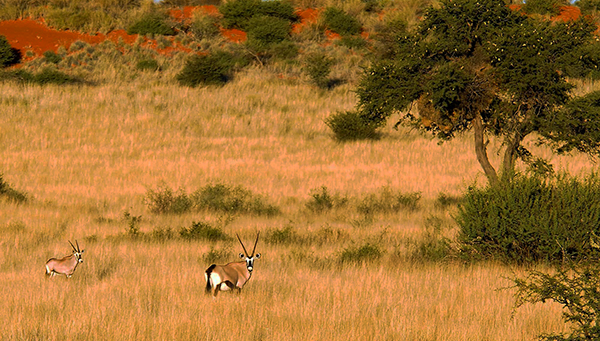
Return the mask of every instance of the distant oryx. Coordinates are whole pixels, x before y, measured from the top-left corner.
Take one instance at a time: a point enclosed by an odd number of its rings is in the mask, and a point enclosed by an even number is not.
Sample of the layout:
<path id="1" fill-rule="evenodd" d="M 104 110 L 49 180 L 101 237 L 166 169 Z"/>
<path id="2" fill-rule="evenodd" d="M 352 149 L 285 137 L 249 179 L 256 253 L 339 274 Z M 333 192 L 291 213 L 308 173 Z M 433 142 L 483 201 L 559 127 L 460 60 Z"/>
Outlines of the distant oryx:
<path id="1" fill-rule="evenodd" d="M 60 259 L 53 258 L 49 259 L 46 263 L 46 275 L 50 277 L 60 274 L 64 274 L 67 278 L 71 277 L 77 267 L 79 263 L 83 262 L 81 255 L 85 250 L 80 250 L 77 240 L 76 241 L 77 248 L 69 241 L 69 243 L 72 247 L 73 253 Z"/>
<path id="2" fill-rule="evenodd" d="M 254 254 L 259 236 L 258 232 L 252 253 L 248 254 L 240 238 L 236 233 L 236 235 L 244 251 L 244 254 L 240 253 L 240 258 L 245 258 L 245 261 L 229 263 L 225 265 L 219 265 L 213 264 L 205 271 L 206 289 L 206 293 L 209 294 L 214 287 L 214 296 L 216 297 L 219 291 L 232 290 L 236 288 L 240 294 L 242 288 L 250 279 L 253 269 L 254 260 L 260 258 L 260 253 Z"/>

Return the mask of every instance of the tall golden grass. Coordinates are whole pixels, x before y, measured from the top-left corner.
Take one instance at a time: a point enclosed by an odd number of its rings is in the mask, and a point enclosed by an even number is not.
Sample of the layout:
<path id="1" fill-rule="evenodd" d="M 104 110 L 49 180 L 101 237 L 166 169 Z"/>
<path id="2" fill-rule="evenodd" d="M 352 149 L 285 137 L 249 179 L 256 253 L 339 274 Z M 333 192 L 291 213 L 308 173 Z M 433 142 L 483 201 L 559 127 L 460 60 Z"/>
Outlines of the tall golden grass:
<path id="1" fill-rule="evenodd" d="M 463 265 L 457 262 L 432 263 L 414 258 L 414 245 L 427 236 L 426 220 L 434 216 L 444 222 L 442 233 L 451 237 L 455 232 L 449 211 L 433 207 L 438 194 L 460 195 L 470 185 L 485 183 L 467 135 L 441 145 L 411 130 L 385 128 L 382 140 L 341 144 L 334 141 L 322 120 L 335 111 L 352 109 L 357 101 L 349 85 L 324 93 L 296 80 L 285 80 L 259 70 L 251 70 L 225 87 L 190 89 L 159 82 L 106 83 L 98 86 L 41 87 L 0 84 L 0 170 L 12 187 L 29 193 L 30 201 L 22 206 L 0 201 L 0 285 L 3 289 L 0 332 L 2 340 L 220 340 L 231 339 L 254 340 L 528 340 L 543 332 L 560 332 L 569 329 L 562 323 L 560 307 L 551 305 L 527 306 L 514 312 L 512 293 L 505 278 L 520 274 L 524 270 L 496 264 Z M 203 271 L 210 265 L 206 255 L 216 249 L 225 261 L 235 260 L 240 248 L 235 242 L 184 241 L 180 238 L 152 241 L 128 237 L 123 212 L 143 216 L 139 227 L 144 234 L 156 229 L 178 229 L 197 221 L 210 221 L 232 237 L 236 233 L 250 241 L 258 230 L 264 233 L 256 251 L 263 253 L 249 282 L 240 295 L 223 293 L 216 300 L 204 295 Z M 267 198 L 283 210 L 277 217 L 236 216 L 225 223 L 222 215 L 193 212 L 180 215 L 151 215 L 144 203 L 146 192 L 162 183 L 189 192 L 213 182 L 240 185 Z M 423 200 L 418 211 L 377 215 L 368 220 L 349 209 L 319 215 L 305 210 L 312 190 L 323 186 L 339 194 L 357 198 L 385 187 L 402 192 L 422 192 Z M 84 261 L 71 279 L 44 277 L 45 260 L 70 253 L 67 240 L 77 240 L 85 250 Z M 583 175 L 594 167 L 585 156 L 558 157 L 532 144 L 531 148 L 551 158 L 556 168 Z M 377 245 L 384 254 L 378 261 L 340 263 L 341 251 L 365 243 Z M 289 225 L 305 242 L 267 242 L 265 235 Z M 499 141 L 490 141 L 491 160 L 497 164 Z"/>

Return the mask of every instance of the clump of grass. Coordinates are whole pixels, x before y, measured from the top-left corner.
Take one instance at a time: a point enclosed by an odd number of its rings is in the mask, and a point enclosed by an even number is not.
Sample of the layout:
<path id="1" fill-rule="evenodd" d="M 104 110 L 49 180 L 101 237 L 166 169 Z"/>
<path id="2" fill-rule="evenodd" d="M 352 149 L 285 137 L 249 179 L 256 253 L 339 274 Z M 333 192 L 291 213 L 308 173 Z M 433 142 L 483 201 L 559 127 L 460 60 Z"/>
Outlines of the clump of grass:
<path id="1" fill-rule="evenodd" d="M 336 140 L 341 142 L 361 140 L 375 140 L 379 139 L 381 135 L 377 130 L 379 126 L 367 120 L 357 111 L 338 111 L 325 119 L 325 123 L 332 131 Z"/>
<path id="2" fill-rule="evenodd" d="M 456 206 L 462 202 L 463 198 L 462 196 L 452 196 L 442 192 L 440 193 L 439 193 L 434 204 L 436 208 L 444 209 L 450 206 Z"/>
<path id="3" fill-rule="evenodd" d="M 140 230 L 139 225 L 140 224 L 142 220 L 142 216 L 141 215 L 137 216 L 133 215 L 127 210 L 123 213 L 123 219 L 127 224 L 127 235 L 132 238 L 137 238 L 141 236 L 142 234 Z"/>
<path id="4" fill-rule="evenodd" d="M 210 247 L 212 248 L 206 253 L 202 255 L 202 259 L 203 263 L 211 264 L 227 262 L 231 257 L 230 251 L 225 249 L 215 249 L 214 247 Z"/>
<path id="5" fill-rule="evenodd" d="M 297 233 L 290 223 L 282 228 L 277 229 L 273 229 L 267 232 L 265 238 L 265 242 L 269 244 L 278 245 L 288 245 L 299 241 L 299 237 Z"/>
<path id="6" fill-rule="evenodd" d="M 311 190 L 310 194 L 311 198 L 306 204 L 306 208 L 310 211 L 317 213 L 322 213 L 334 209 L 340 208 L 346 206 L 348 202 L 348 198 L 337 194 L 330 194 L 326 186 L 321 186 L 320 188 Z"/>
<path id="7" fill-rule="evenodd" d="M 8 183 L 3 179 L 3 175 L 4 174 L 0 173 L 0 197 L 10 202 L 20 204 L 26 202 L 28 198 L 26 193 L 15 189 Z"/>
<path id="8" fill-rule="evenodd" d="M 384 252 L 376 245 L 369 243 L 367 243 L 360 246 L 353 246 L 346 248 L 340 252 L 338 259 L 340 263 L 356 263 L 371 262 L 379 260 L 383 256 Z"/>
<path id="9" fill-rule="evenodd" d="M 43 52 L 44 59 L 46 62 L 56 64 L 60 63 L 62 61 L 62 57 L 58 54 L 51 50 L 50 50 Z"/>
<path id="10" fill-rule="evenodd" d="M 161 69 L 158 63 L 155 59 L 142 59 L 136 63 L 136 69 L 140 70 L 141 71 L 160 71 Z"/>
<path id="11" fill-rule="evenodd" d="M 379 193 L 373 193 L 368 195 L 358 204 L 357 209 L 360 213 L 367 215 L 378 213 L 394 213 L 403 210 L 414 211 L 418 209 L 419 205 L 418 205 L 421 195 L 419 192 L 407 193 L 406 194 L 392 191 L 389 187 L 383 187 Z"/>
<path id="12" fill-rule="evenodd" d="M 200 222 L 193 222 L 190 227 L 182 227 L 179 232 L 180 237 L 187 240 L 197 240 L 220 241 L 227 241 L 232 239 L 219 228 L 215 227 L 206 222 Z"/>
<path id="13" fill-rule="evenodd" d="M 151 212 L 157 214 L 182 214 L 188 212 L 192 207 L 193 203 L 183 189 L 179 189 L 176 193 L 170 187 L 163 183 L 155 190 L 149 189 L 146 194 L 145 203 L 150 211 Z"/>

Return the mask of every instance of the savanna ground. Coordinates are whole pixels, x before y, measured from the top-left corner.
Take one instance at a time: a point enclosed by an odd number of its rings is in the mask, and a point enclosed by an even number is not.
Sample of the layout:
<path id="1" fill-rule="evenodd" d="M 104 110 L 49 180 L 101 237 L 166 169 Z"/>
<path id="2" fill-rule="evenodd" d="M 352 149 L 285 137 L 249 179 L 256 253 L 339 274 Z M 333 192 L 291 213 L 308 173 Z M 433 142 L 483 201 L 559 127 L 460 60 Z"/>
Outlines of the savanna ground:
<path id="1" fill-rule="evenodd" d="M 419 258 L 418 247 L 435 233 L 451 238 L 457 232 L 451 216 L 455 206 L 441 208 L 435 205 L 438 195 L 460 196 L 468 186 L 485 184 L 468 135 L 441 145 L 411 130 L 385 128 L 382 140 L 341 144 L 334 141 L 323 120 L 334 111 L 353 109 L 356 99 L 348 84 L 326 92 L 297 80 L 283 80 L 264 70 L 250 69 L 224 87 L 191 89 L 143 78 L 132 82 L 108 82 L 95 86 L 18 86 L 0 83 L 0 166 L 6 182 L 30 195 L 27 204 L 0 203 L 0 285 L 3 289 L 0 333 L 2 340 L 199 340 L 399 340 L 529 340 L 544 332 L 568 331 L 562 321 L 560 305 L 529 305 L 513 311 L 514 299 L 508 278 L 524 274 L 524 269 L 495 263 L 466 264 L 452 258 L 434 262 Z M 223 293 L 216 299 L 205 296 L 203 272 L 215 258 L 219 262 L 235 261 L 241 249 L 236 240 L 216 242 L 178 238 L 131 238 L 124 215 L 142 216 L 139 228 L 142 234 L 179 229 L 199 220 L 210 223 L 232 237 L 238 232 L 248 247 L 259 230 L 262 234 L 256 251 L 262 253 L 252 278 L 240 295 Z M 146 204 L 148 191 L 164 186 L 190 193 L 210 183 L 240 185 L 280 208 L 280 214 L 272 217 L 191 211 L 181 215 L 151 213 Z M 363 216 L 351 204 L 320 214 L 306 209 L 312 193 L 323 186 L 351 202 L 386 188 L 404 193 L 420 192 L 419 209 Z M 78 240 L 84 251 L 84 262 L 70 279 L 44 277 L 44 263 L 48 258 L 67 255 L 71 250 L 66 240 Z M 577 174 L 588 174 L 595 166 L 584 156 L 554 157 L 546 153 L 557 169 Z M 373 244 L 382 252 L 379 259 L 343 262 L 342 252 Z M 490 141 L 491 151 L 499 147 L 498 141 Z M 288 239 L 272 237 L 287 233 Z"/>

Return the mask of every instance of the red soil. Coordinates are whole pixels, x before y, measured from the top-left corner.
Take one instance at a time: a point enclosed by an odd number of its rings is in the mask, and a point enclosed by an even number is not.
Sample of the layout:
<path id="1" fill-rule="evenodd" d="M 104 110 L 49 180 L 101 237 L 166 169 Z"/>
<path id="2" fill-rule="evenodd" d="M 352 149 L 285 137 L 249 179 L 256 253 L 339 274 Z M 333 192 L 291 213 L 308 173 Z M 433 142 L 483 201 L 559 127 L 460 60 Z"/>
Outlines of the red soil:
<path id="1" fill-rule="evenodd" d="M 309 9 L 299 10 L 295 13 L 300 17 L 300 23 L 297 23 L 292 26 L 292 33 L 300 33 L 305 25 L 312 23 L 316 23 L 319 15 L 322 10 L 320 9 L 315 9 L 307 8 Z"/>
<path id="2" fill-rule="evenodd" d="M 206 14 L 213 16 L 219 16 L 220 14 L 217 7 L 213 5 L 206 5 L 202 6 L 186 6 L 181 9 L 179 8 L 173 9 L 169 11 L 170 17 L 178 21 L 186 21 L 192 18 L 194 14 L 194 12 L 198 11 L 202 11 Z"/>
<path id="3" fill-rule="evenodd" d="M 564 21 L 564 22 L 577 20 L 581 16 L 581 12 L 578 6 L 562 6 L 558 9 L 560 10 L 559 14 L 555 16 L 550 18 L 553 21 Z M 521 12 L 523 5 L 517 4 L 513 4 L 509 5 L 510 10 Z"/>

